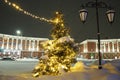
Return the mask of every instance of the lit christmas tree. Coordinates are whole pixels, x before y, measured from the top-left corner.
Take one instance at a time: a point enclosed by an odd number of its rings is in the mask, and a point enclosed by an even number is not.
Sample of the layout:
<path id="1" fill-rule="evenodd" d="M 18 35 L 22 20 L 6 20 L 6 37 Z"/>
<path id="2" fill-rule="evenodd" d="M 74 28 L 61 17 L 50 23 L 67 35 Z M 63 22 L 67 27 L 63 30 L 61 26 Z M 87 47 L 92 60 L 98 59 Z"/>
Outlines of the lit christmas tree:
<path id="1" fill-rule="evenodd" d="M 75 70 L 75 67 L 72 68 L 71 66 L 75 61 L 75 57 L 77 53 L 78 49 L 78 45 L 73 41 L 75 40 L 71 38 L 69 34 L 69 29 L 65 27 L 64 21 L 63 19 L 63 15 L 61 13 L 57 12 L 56 13 L 55 18 L 49 20 L 43 17 L 38 16 L 31 13 L 25 10 L 18 5 L 8 0 L 3 0 L 5 3 L 19 11 L 26 15 L 31 16 L 33 18 L 37 19 L 41 21 L 46 21 L 44 22 L 52 23 L 54 26 L 51 32 L 51 36 L 53 39 L 54 40 L 50 40 L 42 43 L 42 46 L 44 50 L 44 56 L 41 57 L 38 64 L 34 69 L 34 71 L 33 69 L 34 75 L 32 76 L 37 77 L 41 75 L 57 75 L 61 74 L 65 72 L 69 72 L 70 71 Z"/>
<path id="2" fill-rule="evenodd" d="M 69 72 L 70 71 L 70 67 L 71 67 L 74 62 L 75 64 L 75 57 L 78 51 L 78 45 L 73 41 L 75 40 L 71 38 L 69 34 L 69 29 L 65 27 L 63 19 L 63 15 L 61 13 L 57 12 L 56 11 L 56 16 L 55 18 L 51 20 L 54 26 L 51 32 L 51 36 L 53 39 L 54 40 L 49 40 L 45 42 L 42 43 L 42 46 L 44 50 L 44 56 L 41 57 L 39 61 L 39 64 L 34 68 L 33 73 L 34 73 L 33 76 L 36 77 L 40 76 L 41 75 L 57 75 L 61 74 L 65 72 Z"/>

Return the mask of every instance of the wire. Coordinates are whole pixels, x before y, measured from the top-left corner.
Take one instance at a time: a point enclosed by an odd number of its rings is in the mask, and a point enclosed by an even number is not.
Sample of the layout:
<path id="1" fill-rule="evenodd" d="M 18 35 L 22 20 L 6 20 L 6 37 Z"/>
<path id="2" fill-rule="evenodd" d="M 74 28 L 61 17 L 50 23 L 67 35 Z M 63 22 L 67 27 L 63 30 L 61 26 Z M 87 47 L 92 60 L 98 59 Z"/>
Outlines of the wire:
<path id="1" fill-rule="evenodd" d="M 37 19 L 41 21 L 44 21 L 49 23 L 53 23 L 54 22 L 50 19 L 46 19 L 46 18 L 35 15 L 21 8 L 21 7 L 14 3 L 9 1 L 10 0 L 4 0 L 5 3 L 19 11 L 26 15 L 31 16 L 33 18 Z"/>

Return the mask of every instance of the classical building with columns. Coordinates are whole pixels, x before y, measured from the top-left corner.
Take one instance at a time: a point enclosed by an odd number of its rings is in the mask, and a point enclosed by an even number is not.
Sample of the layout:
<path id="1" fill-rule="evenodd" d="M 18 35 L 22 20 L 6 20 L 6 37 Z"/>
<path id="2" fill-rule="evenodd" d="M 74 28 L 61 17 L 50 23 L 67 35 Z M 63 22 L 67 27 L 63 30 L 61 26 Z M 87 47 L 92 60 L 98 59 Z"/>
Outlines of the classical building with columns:
<path id="1" fill-rule="evenodd" d="M 4 34 L 0 34 L 0 57 L 8 56 L 18 58 L 25 58 L 23 57 L 31 58 L 29 57 L 33 58 L 37 57 L 37 58 L 41 56 L 42 54 L 43 56 L 43 50 L 40 46 L 40 43 L 44 41 L 48 40 L 48 38 L 39 38 L 29 37 L 17 36 Z"/>
<path id="2" fill-rule="evenodd" d="M 120 58 L 120 39 L 101 39 L 100 42 L 100 49 L 101 55 L 103 59 L 116 59 Z M 87 40 L 86 40 L 80 43 L 80 53 L 81 57 L 86 58 L 92 59 L 91 58 L 97 59 L 98 57 L 98 41 L 93 39 L 89 39 Z"/>

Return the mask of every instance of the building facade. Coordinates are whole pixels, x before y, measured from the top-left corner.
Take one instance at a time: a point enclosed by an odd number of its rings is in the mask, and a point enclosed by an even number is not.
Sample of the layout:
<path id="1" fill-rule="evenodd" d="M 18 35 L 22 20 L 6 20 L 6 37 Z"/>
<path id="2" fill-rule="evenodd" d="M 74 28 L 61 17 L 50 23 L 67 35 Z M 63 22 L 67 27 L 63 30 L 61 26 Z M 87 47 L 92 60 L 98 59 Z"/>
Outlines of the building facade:
<path id="1" fill-rule="evenodd" d="M 0 57 L 8 56 L 18 58 L 25 58 L 23 57 L 32 58 L 36 57 L 38 58 L 43 54 L 43 50 L 40 46 L 40 43 L 44 41 L 48 40 L 48 38 L 38 38 L 30 37 L 16 36 L 12 35 L 0 34 Z"/>
<path id="2" fill-rule="evenodd" d="M 100 40 L 100 50 L 102 58 L 107 59 L 116 59 L 120 58 L 120 39 L 105 39 L 103 40 L 104 39 Z M 86 58 L 90 58 L 88 59 L 92 58 L 97 59 L 98 57 L 98 41 L 97 40 L 89 39 L 90 40 L 86 40 L 80 43 L 80 53 L 81 57 Z"/>

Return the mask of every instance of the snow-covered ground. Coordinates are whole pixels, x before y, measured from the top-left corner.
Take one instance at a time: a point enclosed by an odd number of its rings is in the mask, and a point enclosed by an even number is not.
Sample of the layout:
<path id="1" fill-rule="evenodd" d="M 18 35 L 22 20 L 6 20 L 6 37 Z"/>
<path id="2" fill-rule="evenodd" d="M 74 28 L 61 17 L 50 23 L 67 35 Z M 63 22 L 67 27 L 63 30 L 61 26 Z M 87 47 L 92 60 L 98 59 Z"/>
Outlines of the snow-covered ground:
<path id="1" fill-rule="evenodd" d="M 19 58 L 21 59 L 16 59 L 16 61 L 39 61 L 39 59 L 29 58 L 21 58 L 23 59 Z"/>
<path id="2" fill-rule="evenodd" d="M 95 61 L 93 62 L 89 65 L 84 64 L 82 61 L 77 62 L 71 69 L 72 72 L 64 73 L 58 76 L 49 76 L 49 75 L 38 77 L 40 78 L 33 78 L 31 73 L 25 74 L 24 73 L 18 76 L 19 77 L 11 76 L 6 76 L 8 77 L 2 76 L 2 78 L 0 78 L 0 80 L 120 80 L 120 60 L 104 61 L 103 59 L 102 63 L 102 67 L 103 67 L 100 71 L 98 68 L 98 61 Z"/>

